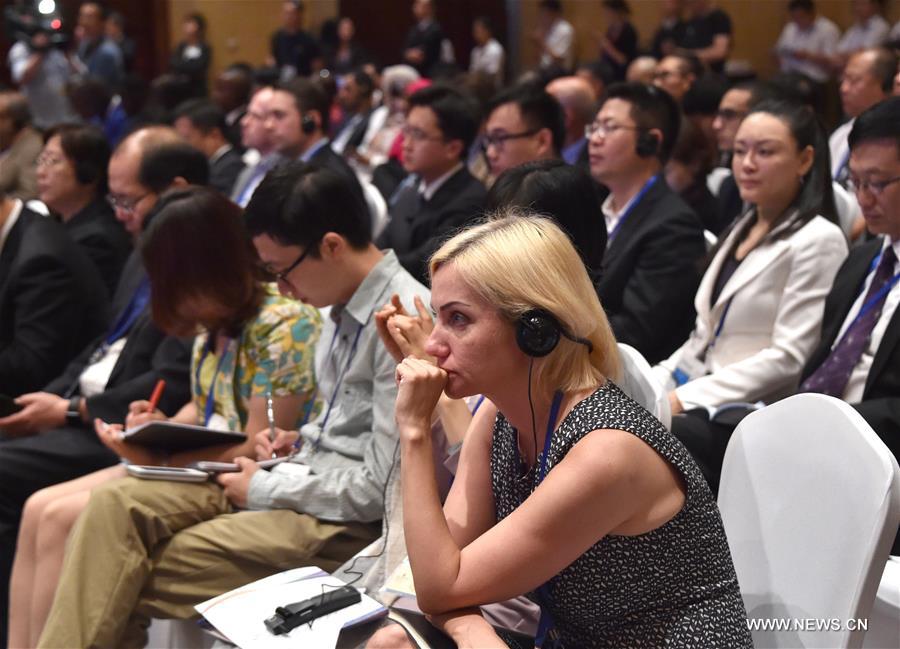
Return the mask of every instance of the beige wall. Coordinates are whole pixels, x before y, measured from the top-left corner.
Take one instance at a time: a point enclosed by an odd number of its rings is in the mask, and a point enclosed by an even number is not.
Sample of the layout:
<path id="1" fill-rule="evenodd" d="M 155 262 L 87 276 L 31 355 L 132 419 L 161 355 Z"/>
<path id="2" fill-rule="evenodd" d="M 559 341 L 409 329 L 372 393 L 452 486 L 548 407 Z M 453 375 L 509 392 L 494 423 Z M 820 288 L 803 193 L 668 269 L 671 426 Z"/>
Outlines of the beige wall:
<path id="1" fill-rule="evenodd" d="M 770 53 L 785 22 L 788 0 L 718 0 L 717 5 L 728 12 L 732 18 L 735 40 L 731 58 L 748 61 L 757 72 L 764 76 L 771 74 L 775 68 Z M 597 58 L 598 49 L 592 38 L 593 33 L 603 29 L 600 0 L 563 0 L 564 14 L 576 29 L 579 60 L 591 60 Z M 642 44 L 648 44 L 659 23 L 660 9 L 664 0 L 630 0 L 633 22 L 640 35 Z M 527 68 L 536 64 L 537 53 L 530 35 L 537 18 L 539 0 L 521 0 L 523 36 L 521 43 L 522 65 Z M 851 0 L 815 0 L 819 13 L 831 19 L 843 30 L 852 24 Z M 900 18 L 900 2 L 889 2 L 886 17 L 893 26 Z"/>
<path id="2" fill-rule="evenodd" d="M 278 0 L 167 0 L 169 17 L 169 40 L 173 48 L 181 39 L 181 24 L 186 13 L 200 12 L 206 17 L 209 42 L 213 49 L 213 58 L 211 66 L 211 78 L 228 65 L 237 61 L 245 61 L 255 65 L 261 65 L 269 53 L 269 40 L 271 33 L 279 27 L 282 1 Z M 317 34 L 322 21 L 337 15 L 339 0 L 306 0 L 305 27 Z"/>

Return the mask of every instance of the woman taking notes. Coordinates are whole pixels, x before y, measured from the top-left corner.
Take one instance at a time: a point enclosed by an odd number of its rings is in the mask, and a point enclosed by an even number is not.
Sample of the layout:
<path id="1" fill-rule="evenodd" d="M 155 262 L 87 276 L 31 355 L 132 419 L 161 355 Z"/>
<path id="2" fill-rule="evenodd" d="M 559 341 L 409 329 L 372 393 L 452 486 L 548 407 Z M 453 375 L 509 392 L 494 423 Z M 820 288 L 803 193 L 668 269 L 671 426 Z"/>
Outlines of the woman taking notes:
<path id="1" fill-rule="evenodd" d="M 732 168 L 742 199 L 752 207 L 721 238 L 695 297 L 696 325 L 688 340 L 668 359 L 656 367 L 659 376 L 669 386 L 672 414 L 686 413 L 673 419 L 672 432 L 688 447 L 715 492 L 730 433 L 746 408 L 731 409 L 728 413 L 708 410 L 733 402 L 770 402 L 793 393 L 804 364 L 818 341 L 825 298 L 848 249 L 836 219 L 829 170 L 827 142 L 813 112 L 806 107 L 781 101 L 765 101 L 756 106 L 740 125 L 735 140 Z"/>
<path id="2" fill-rule="evenodd" d="M 716 504 L 688 453 L 657 420 L 621 392 L 610 379 L 618 374 L 618 355 L 612 333 L 581 260 L 565 234 L 548 219 L 511 213 L 460 233 L 437 251 L 430 264 L 435 325 L 425 347 L 437 364 L 409 357 L 399 364 L 396 415 L 401 440 L 404 528 L 419 606 L 462 646 L 497 646 L 501 640 L 473 607 L 531 592 L 543 608 L 538 641 L 558 639 L 565 647 L 751 647 L 744 609 Z M 476 413 L 462 449 L 459 471 L 443 510 L 436 490 L 430 433 L 432 412 L 442 392 L 453 399 L 482 392 L 487 401 Z"/>
<path id="3" fill-rule="evenodd" d="M 135 464 L 180 466 L 199 459 L 228 461 L 240 455 L 254 456 L 254 433 L 267 428 L 266 395 L 273 395 L 274 422 L 279 428 L 294 429 L 312 407 L 315 391 L 313 349 L 321 327 L 317 309 L 280 297 L 274 287 L 260 281 L 255 252 L 243 226 L 243 215 L 238 207 L 211 189 L 192 187 L 169 192 L 161 200 L 142 239 L 142 254 L 151 287 L 152 316 L 159 327 L 171 335 L 196 336 L 191 366 L 192 399 L 170 421 L 250 433 L 245 443 L 174 454 L 169 458 L 118 439 L 123 426 L 96 421 L 97 435 L 117 454 Z M 27 501 L 19 534 L 11 584 L 10 647 L 35 647 L 51 605 L 62 565 L 67 536 L 95 486 L 125 476 L 125 465 L 118 465 L 37 492 Z M 130 428 L 154 419 L 166 419 L 160 411 L 150 409 L 147 400 L 133 403 L 126 424 Z"/>

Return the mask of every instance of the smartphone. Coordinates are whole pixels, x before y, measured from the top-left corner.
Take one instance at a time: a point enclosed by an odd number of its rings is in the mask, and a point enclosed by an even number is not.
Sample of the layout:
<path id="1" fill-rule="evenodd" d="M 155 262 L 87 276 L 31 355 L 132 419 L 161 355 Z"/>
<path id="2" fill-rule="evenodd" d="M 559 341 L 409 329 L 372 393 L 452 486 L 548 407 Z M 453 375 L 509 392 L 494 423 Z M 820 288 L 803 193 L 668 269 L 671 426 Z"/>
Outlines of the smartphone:
<path id="1" fill-rule="evenodd" d="M 232 473 L 241 471 L 236 463 L 209 461 L 198 461 L 190 464 L 188 467 L 209 473 Z M 289 459 L 289 455 L 276 458 L 263 460 L 258 462 L 260 469 L 268 469 Z"/>
<path id="2" fill-rule="evenodd" d="M 13 398 L 7 395 L 0 394 L 0 417 L 7 417 L 20 411 L 25 407 L 16 403 Z"/>
<path id="3" fill-rule="evenodd" d="M 182 482 L 204 482 L 209 479 L 210 474 L 206 472 L 191 468 L 157 466 L 137 465 L 126 465 L 127 474 L 137 478 L 152 480 L 164 480 Z"/>

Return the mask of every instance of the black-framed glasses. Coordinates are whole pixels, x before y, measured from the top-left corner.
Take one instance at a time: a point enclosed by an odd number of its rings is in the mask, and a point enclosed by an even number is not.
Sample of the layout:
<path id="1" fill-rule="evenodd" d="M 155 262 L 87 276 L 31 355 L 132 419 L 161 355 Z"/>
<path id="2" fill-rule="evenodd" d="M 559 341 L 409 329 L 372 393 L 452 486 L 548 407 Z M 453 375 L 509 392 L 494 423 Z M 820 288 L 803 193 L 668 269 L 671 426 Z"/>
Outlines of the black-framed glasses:
<path id="1" fill-rule="evenodd" d="M 482 137 L 481 144 L 482 150 L 486 153 L 488 146 L 494 146 L 498 152 L 502 152 L 505 142 L 511 140 L 524 138 L 532 136 L 538 133 L 542 129 L 538 128 L 534 128 L 518 133 L 502 133 L 486 134 Z"/>
<path id="2" fill-rule="evenodd" d="M 684 72 L 680 71 L 672 70 L 658 70 L 653 72 L 652 79 L 655 81 L 663 81 L 667 79 L 672 76 L 677 76 L 682 77 L 686 76 Z"/>
<path id="3" fill-rule="evenodd" d="M 890 185 L 896 182 L 900 181 L 900 176 L 896 176 L 882 181 L 862 180 L 851 175 L 849 179 L 849 182 L 853 190 L 858 193 L 862 191 L 866 191 L 877 197 L 881 195 L 884 190 Z"/>
<path id="4" fill-rule="evenodd" d="M 742 119 L 748 114 L 744 111 L 740 111 L 733 109 L 724 108 L 716 110 L 716 116 L 724 121 L 730 121 L 738 119 Z"/>
<path id="5" fill-rule="evenodd" d="M 106 198 L 107 201 L 114 210 L 118 210 L 127 213 L 133 213 L 140 202 L 153 192 L 148 192 L 136 198 L 129 198 L 108 194 Z"/>
<path id="6" fill-rule="evenodd" d="M 312 249 L 313 245 L 309 245 L 300 255 L 296 260 L 285 269 L 281 271 L 271 273 L 274 281 L 289 284 L 291 282 L 287 279 L 287 275 L 291 272 L 305 259 Z"/>
<path id="7" fill-rule="evenodd" d="M 594 134 L 598 134 L 603 137 L 606 137 L 620 130 L 632 130 L 637 131 L 644 130 L 639 127 L 623 125 L 612 122 L 594 122 L 585 126 L 584 134 L 586 138 L 590 139 Z"/>
<path id="8" fill-rule="evenodd" d="M 416 127 L 412 127 L 405 124 L 401 129 L 402 134 L 407 138 L 413 141 L 421 142 L 426 141 L 445 141 L 444 137 L 440 135 L 431 135 Z"/>

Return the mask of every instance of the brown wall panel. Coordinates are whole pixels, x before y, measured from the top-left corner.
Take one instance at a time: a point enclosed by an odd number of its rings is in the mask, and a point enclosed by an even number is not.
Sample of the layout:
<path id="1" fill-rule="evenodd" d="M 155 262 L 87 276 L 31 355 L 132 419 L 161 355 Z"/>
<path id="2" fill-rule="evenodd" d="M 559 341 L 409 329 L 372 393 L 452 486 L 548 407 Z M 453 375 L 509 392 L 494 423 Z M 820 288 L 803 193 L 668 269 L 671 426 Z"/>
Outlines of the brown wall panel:
<path id="1" fill-rule="evenodd" d="M 184 16 L 189 13 L 198 12 L 203 14 L 207 21 L 208 40 L 213 50 L 213 56 L 210 73 L 212 77 L 231 63 L 245 61 L 255 65 L 262 65 L 269 52 L 269 41 L 271 33 L 279 28 L 281 11 L 283 4 L 282 0 L 164 0 L 168 3 L 169 39 L 171 48 L 181 40 L 181 27 Z M 306 4 L 305 28 L 317 36 L 322 22 L 337 15 L 338 0 L 308 0 Z"/>
<path id="2" fill-rule="evenodd" d="M 775 69 L 771 51 L 786 20 L 788 0 L 720 0 L 716 4 L 728 12 L 732 18 L 735 40 L 731 58 L 746 61 L 763 76 L 771 74 Z M 563 0 L 564 14 L 576 29 L 579 60 L 591 60 L 597 58 L 598 50 L 592 36 L 594 32 L 604 30 L 600 0 Z M 658 26 L 663 0 L 631 0 L 632 18 L 643 45 L 647 44 Z M 523 28 L 521 38 L 522 67 L 534 66 L 537 61 L 537 50 L 530 36 L 537 19 L 539 0 L 520 0 Z M 820 13 L 832 19 L 843 31 L 852 24 L 851 0 L 817 0 L 816 4 Z M 893 26 L 900 18 L 900 1 L 888 2 L 885 17 Z"/>

